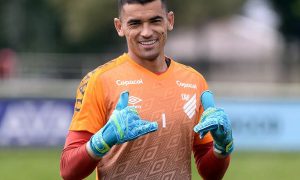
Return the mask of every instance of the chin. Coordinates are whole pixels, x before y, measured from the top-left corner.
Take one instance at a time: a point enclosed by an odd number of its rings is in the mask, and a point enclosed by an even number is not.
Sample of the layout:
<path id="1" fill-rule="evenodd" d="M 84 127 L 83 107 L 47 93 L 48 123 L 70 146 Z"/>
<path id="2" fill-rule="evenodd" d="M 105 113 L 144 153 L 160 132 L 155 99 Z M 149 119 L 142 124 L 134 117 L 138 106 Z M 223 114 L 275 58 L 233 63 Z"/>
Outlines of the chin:
<path id="1" fill-rule="evenodd" d="M 155 60 L 159 57 L 159 53 L 142 53 L 144 54 L 140 54 L 140 58 L 143 59 L 150 61 L 154 61 Z"/>
<path id="2" fill-rule="evenodd" d="M 150 61 L 155 61 L 157 59 L 158 55 L 149 55 L 147 56 L 141 56 L 142 59 Z"/>

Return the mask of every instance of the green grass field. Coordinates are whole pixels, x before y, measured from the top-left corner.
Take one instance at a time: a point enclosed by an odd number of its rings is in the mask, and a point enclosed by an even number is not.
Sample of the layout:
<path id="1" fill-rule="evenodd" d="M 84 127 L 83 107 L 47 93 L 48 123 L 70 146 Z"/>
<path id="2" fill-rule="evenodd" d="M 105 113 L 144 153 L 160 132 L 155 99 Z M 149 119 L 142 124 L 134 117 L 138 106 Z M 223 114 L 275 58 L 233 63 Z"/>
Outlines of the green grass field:
<path id="1" fill-rule="evenodd" d="M 281 179 L 292 180 L 300 179 L 300 153 L 290 153 L 244 152 L 235 152 L 232 157 L 231 164 L 224 179 L 229 180 L 277 180 Z M 59 167 L 60 149 L 0 149 L 0 179 L 7 180 L 14 180 L 18 179 L 29 180 L 52 180 L 61 179 L 59 175 Z M 192 164 L 193 180 L 200 179 L 200 177 L 197 172 L 193 162 Z M 95 180 L 95 174 L 92 174 L 87 180 Z"/>

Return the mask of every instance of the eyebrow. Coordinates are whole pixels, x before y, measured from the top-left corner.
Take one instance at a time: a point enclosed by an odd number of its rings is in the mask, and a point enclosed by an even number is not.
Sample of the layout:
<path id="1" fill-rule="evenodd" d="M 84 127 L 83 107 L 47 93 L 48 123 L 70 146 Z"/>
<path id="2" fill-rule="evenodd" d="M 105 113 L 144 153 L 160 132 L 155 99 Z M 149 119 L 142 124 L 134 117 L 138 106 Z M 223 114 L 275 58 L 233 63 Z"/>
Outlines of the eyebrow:
<path id="1" fill-rule="evenodd" d="M 127 21 L 127 24 L 138 23 L 139 23 L 142 21 L 138 19 L 129 19 L 131 20 Z M 149 19 L 150 21 L 159 20 L 163 19 L 163 17 L 158 15 L 159 16 L 155 16 Z"/>
<path id="2" fill-rule="evenodd" d="M 142 21 L 137 19 L 136 19 L 132 19 L 128 21 L 127 24 L 131 24 L 140 23 Z"/>

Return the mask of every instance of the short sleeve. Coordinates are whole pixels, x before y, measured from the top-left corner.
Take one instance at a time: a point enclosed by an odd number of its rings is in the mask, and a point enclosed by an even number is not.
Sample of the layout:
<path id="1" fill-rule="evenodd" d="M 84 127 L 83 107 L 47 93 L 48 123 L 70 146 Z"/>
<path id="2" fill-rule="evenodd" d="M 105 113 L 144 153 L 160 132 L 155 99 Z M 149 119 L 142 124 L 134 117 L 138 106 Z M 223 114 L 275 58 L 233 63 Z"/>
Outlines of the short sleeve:
<path id="1" fill-rule="evenodd" d="M 106 118 L 106 114 L 104 98 L 102 84 L 100 79 L 95 72 L 91 72 L 85 76 L 81 82 L 77 90 L 75 106 L 74 107 L 74 113 L 71 124 L 69 130 L 76 131 L 87 131 L 91 133 L 96 133 L 99 129 L 103 127 Z"/>

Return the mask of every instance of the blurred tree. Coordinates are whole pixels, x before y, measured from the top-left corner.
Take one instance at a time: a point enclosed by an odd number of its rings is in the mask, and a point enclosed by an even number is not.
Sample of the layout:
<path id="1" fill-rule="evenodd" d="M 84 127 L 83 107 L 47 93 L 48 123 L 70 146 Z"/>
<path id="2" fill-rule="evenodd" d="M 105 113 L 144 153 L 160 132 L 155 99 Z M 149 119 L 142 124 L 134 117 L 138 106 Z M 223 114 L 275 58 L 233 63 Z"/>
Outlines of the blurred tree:
<path id="1" fill-rule="evenodd" d="M 79 44 L 77 47 L 77 51 L 88 51 L 97 52 L 104 49 L 113 48 L 113 49 L 120 48 L 120 42 L 122 41 L 116 34 L 113 23 L 113 17 L 117 17 L 117 0 L 113 1 L 109 0 L 87 0 L 83 3 L 79 0 L 67 0 L 63 1 L 57 0 L 49 0 L 53 5 L 59 12 L 59 13 L 63 18 L 63 29 L 64 35 L 68 41 L 74 44 Z M 224 1 L 212 0 L 208 1 L 204 0 L 190 0 L 187 2 L 180 0 L 169 0 L 169 10 L 175 10 L 176 26 L 198 27 L 207 21 L 213 19 L 231 15 L 238 12 L 245 0 L 238 0 Z"/>
<path id="2" fill-rule="evenodd" d="M 42 1 L 38 0 L 11 0 L 9 1 L 0 1 L 0 48 L 8 47 L 18 51 L 41 52 L 106 52 L 113 49 L 114 50 L 124 48 L 124 39 L 117 37 L 113 23 L 113 17 L 117 17 L 117 0 L 86 0 L 83 2 L 80 0 L 46 0 Z M 175 10 L 176 26 L 180 26 L 201 28 L 204 23 L 213 19 L 231 15 L 238 12 L 245 0 L 236 0 L 224 1 L 212 0 L 208 1 L 204 0 L 191 0 L 187 1 L 177 0 L 169 0 L 169 10 Z"/>
<path id="3" fill-rule="evenodd" d="M 119 48 L 120 42 L 121 41 L 116 35 L 113 23 L 113 17 L 117 17 L 117 7 L 115 1 L 101 0 L 103 1 L 95 0 L 87 0 L 83 3 L 79 0 L 67 0 L 63 1 L 57 0 L 49 0 L 53 6 L 57 11 L 59 15 L 62 19 L 62 27 L 63 35 L 71 48 L 72 51 L 79 52 L 97 52 L 106 50 L 111 49 Z"/>
<path id="4" fill-rule="evenodd" d="M 54 12 L 48 4 L 47 1 L 31 0 L 12 0 L 10 1 L 1 1 L 0 12 L 1 10 L 0 19 L 1 32 L 0 43 L 0 47 L 8 47 L 14 49 L 18 51 L 29 51 L 33 52 L 38 51 L 52 51 L 58 48 L 60 43 L 59 41 L 60 37 L 59 32 L 59 21 L 58 17 L 54 13 Z"/>
<path id="5" fill-rule="evenodd" d="M 283 56 L 283 61 L 287 67 L 286 69 L 291 69 L 288 67 L 295 67 L 295 63 L 300 63 L 300 0 L 270 0 L 273 4 L 275 10 L 278 14 L 280 17 L 281 23 L 279 29 L 282 33 L 284 36 L 286 41 L 285 52 Z"/>
<path id="6" fill-rule="evenodd" d="M 228 1 L 212 0 L 209 1 L 205 0 L 191 0 L 187 1 L 177 0 L 169 0 L 170 8 L 170 9 L 175 11 L 175 15 L 177 26 L 199 27 L 201 28 L 202 25 L 207 22 L 218 18 L 223 18 L 238 13 L 245 2 L 247 0 L 232 0 Z"/>
<path id="7" fill-rule="evenodd" d="M 295 38 L 300 39 L 300 0 L 269 0 L 273 3 L 275 11 L 278 13 L 281 19 L 281 23 L 280 28 L 281 31 L 289 41 Z"/>
<path id="8" fill-rule="evenodd" d="M 282 59 L 281 72 L 281 76 L 285 83 L 288 79 L 291 82 L 299 82 L 300 55 L 300 0 L 270 0 L 272 3 L 275 10 L 278 14 L 280 18 L 280 24 L 279 29 L 285 38 L 285 44 L 283 52 L 281 59 Z"/>

